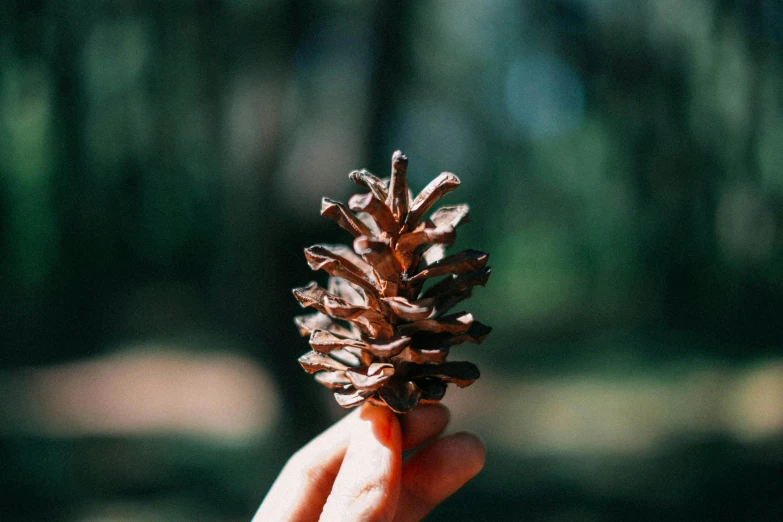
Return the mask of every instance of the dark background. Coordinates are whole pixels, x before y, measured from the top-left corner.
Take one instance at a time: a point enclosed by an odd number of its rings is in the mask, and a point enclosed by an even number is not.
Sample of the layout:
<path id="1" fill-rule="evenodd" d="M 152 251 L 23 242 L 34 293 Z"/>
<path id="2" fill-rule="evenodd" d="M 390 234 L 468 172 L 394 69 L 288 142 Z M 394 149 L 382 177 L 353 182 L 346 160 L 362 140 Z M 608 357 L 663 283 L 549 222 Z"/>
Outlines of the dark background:
<path id="1" fill-rule="evenodd" d="M 446 202 L 469 202 L 473 222 L 461 228 L 457 247 L 488 250 L 494 274 L 467 306 L 479 320 L 496 328 L 484 345 L 458 348 L 454 356 L 478 362 L 484 377 L 469 389 L 448 392 L 454 429 L 472 429 L 489 446 L 486 468 L 476 480 L 436 510 L 427 520 L 558 521 L 783 520 L 783 3 L 779 0 L 570 0 L 395 2 L 358 1 L 6 0 L 0 2 L 0 520 L 247 521 L 289 455 L 343 413 L 295 362 L 307 347 L 291 323 L 299 309 L 289 290 L 325 276 L 309 273 L 301 249 L 314 243 L 348 241 L 345 233 L 318 214 L 321 196 L 345 200 L 355 189 L 346 174 L 360 166 L 385 176 L 393 149 L 407 152 L 414 192 L 444 169 L 458 174 L 464 183 Z"/>

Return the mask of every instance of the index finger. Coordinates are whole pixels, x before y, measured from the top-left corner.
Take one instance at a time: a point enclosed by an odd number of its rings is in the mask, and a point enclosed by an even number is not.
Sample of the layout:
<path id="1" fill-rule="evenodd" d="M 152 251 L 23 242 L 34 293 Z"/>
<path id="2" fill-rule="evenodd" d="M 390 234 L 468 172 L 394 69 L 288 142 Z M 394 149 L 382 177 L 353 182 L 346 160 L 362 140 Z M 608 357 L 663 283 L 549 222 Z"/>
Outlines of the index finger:
<path id="1" fill-rule="evenodd" d="M 399 421 L 393 412 L 384 406 L 364 405 L 360 411 L 360 419 L 354 426 L 354 431 L 343 462 L 321 515 L 321 522 L 358 521 L 373 522 L 390 521 L 394 514 L 399 493 L 402 462 L 402 435 Z"/>

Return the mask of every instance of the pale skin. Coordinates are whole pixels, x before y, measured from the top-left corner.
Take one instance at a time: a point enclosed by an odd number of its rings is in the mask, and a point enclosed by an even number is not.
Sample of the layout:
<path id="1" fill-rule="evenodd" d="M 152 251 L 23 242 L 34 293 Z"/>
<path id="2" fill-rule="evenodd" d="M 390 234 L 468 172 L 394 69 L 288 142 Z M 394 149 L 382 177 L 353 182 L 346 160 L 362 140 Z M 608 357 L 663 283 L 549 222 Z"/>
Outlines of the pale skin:
<path id="1" fill-rule="evenodd" d="M 459 433 L 440 437 L 449 420 L 448 408 L 440 404 L 421 405 L 400 419 L 386 407 L 364 405 L 329 428 L 293 455 L 286 464 L 262 503 L 252 522 L 282 521 L 299 522 L 407 522 L 418 521 L 477 474 L 484 466 L 485 448 L 480 439 L 471 433 Z M 420 448 L 403 462 L 401 452 Z"/>

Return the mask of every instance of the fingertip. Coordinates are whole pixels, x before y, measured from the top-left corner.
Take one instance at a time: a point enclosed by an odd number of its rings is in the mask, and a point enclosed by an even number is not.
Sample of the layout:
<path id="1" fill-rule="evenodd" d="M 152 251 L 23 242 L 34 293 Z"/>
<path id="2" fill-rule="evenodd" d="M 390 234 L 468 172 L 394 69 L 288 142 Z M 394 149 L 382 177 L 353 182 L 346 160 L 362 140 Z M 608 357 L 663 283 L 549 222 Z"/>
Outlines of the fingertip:
<path id="1" fill-rule="evenodd" d="M 482 439 L 476 434 L 469 432 L 460 432 L 451 436 L 452 442 L 456 446 L 452 451 L 458 452 L 462 455 L 463 463 L 466 472 L 472 472 L 471 478 L 479 473 L 484 467 L 486 456 L 486 447 Z"/>
<path id="2" fill-rule="evenodd" d="M 450 420 L 450 411 L 447 406 L 441 403 L 436 403 L 432 404 L 421 404 L 403 417 L 403 421 L 414 422 L 425 422 L 443 424 L 447 424 Z"/>
<path id="3" fill-rule="evenodd" d="M 363 421 L 369 422 L 372 428 L 372 432 L 378 442 L 387 447 L 400 446 L 402 437 L 400 422 L 395 414 L 388 408 L 381 406 L 375 406 L 370 404 L 366 404 L 360 409 L 359 418 Z"/>
<path id="4" fill-rule="evenodd" d="M 413 455 L 403 466 L 403 487 L 431 508 L 452 494 L 474 477 L 483 469 L 486 453 L 484 444 L 477 435 L 467 432 L 460 432 L 442 438 Z"/>
<path id="5" fill-rule="evenodd" d="M 444 431 L 450 420 L 450 410 L 444 405 L 439 403 L 437 404 L 430 404 L 420 405 L 410 412 L 402 417 L 400 421 L 402 430 L 402 445 L 405 450 L 418 446 L 437 436 Z"/>

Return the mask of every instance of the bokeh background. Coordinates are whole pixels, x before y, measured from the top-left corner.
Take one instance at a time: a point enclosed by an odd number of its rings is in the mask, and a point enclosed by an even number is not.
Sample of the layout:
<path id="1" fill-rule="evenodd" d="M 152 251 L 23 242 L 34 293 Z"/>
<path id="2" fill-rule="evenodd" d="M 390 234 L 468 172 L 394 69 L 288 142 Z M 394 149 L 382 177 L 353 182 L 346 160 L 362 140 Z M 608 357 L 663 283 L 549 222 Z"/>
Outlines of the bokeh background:
<path id="1" fill-rule="evenodd" d="M 444 169 L 459 174 L 464 184 L 446 200 L 471 204 L 473 222 L 461 228 L 456 247 L 488 250 L 494 273 L 485 289 L 477 290 L 467 309 L 496 329 L 483 345 L 457 348 L 455 356 L 477 361 L 484 375 L 472 388 L 447 394 L 455 429 L 471 429 L 482 435 L 488 447 L 487 467 L 475 481 L 436 510 L 428 520 L 554 521 L 783 520 L 783 98 L 783 0 L 448 0 L 419 2 L 196 0 L 5 0 L 0 5 L 0 519 L 6 521 L 247 521 L 289 455 L 342 414 L 327 393 L 299 369 L 295 359 L 308 348 L 291 321 L 300 310 L 289 289 L 326 276 L 308 271 L 301 249 L 317 242 L 345 242 L 346 234 L 318 213 L 322 195 L 344 200 L 355 191 L 346 174 L 360 166 L 385 176 L 393 149 L 407 152 L 415 191 Z"/>

